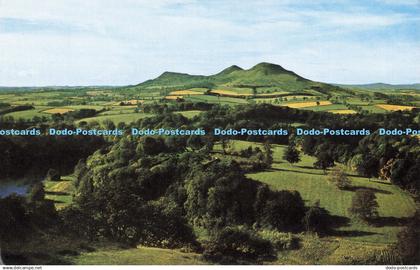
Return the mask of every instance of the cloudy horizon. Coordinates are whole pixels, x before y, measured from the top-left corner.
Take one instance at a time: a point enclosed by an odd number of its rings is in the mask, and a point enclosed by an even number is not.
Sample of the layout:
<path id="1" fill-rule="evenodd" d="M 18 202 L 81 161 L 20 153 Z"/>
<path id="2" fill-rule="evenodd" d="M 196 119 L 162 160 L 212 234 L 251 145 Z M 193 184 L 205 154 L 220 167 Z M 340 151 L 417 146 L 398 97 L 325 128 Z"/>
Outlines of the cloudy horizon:
<path id="1" fill-rule="evenodd" d="M 261 62 L 276 63 L 308 79 L 330 83 L 359 84 L 383 82 L 397 84 L 420 83 L 420 0 L 351 1 L 301 0 L 230 1 L 164 0 L 112 0 L 100 1 L 64 0 L 60 1 L 50 0 L 41 1 L 29 0 L 0 0 L 0 86 L 91 85 L 130 85 L 154 78 L 167 71 L 207 75 L 214 74 L 233 64 L 247 69 Z"/>

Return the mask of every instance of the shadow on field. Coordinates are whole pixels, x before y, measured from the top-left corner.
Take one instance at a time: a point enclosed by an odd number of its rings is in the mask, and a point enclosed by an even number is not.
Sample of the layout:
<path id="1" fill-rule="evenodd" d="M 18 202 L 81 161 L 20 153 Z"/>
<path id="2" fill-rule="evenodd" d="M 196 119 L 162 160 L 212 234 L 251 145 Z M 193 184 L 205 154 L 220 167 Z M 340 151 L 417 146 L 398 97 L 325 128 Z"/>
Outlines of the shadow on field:
<path id="1" fill-rule="evenodd" d="M 53 191 L 45 191 L 45 194 L 48 195 L 71 195 L 67 192 Z"/>
<path id="2" fill-rule="evenodd" d="M 355 192 L 360 189 L 368 190 L 371 191 L 375 193 L 385 194 L 389 195 L 394 193 L 384 190 L 370 187 L 360 186 L 352 186 L 347 188 L 346 189 L 346 190 Z"/>
<path id="3" fill-rule="evenodd" d="M 6 265 L 19 265 L 40 264 L 63 265 L 69 265 L 70 262 L 60 257 L 55 254 L 48 254 L 40 252 L 6 252 L 8 251 L 2 253 L 3 260 Z"/>
<path id="4" fill-rule="evenodd" d="M 318 170 L 316 168 L 309 166 L 303 166 L 297 165 L 295 166 L 301 168 L 305 169 Z"/>
<path id="5" fill-rule="evenodd" d="M 377 218 L 370 220 L 369 223 L 376 227 L 393 226 L 403 226 L 407 224 L 409 222 L 410 218 L 406 217 L 396 218 L 398 217 L 377 217 Z"/>
<path id="6" fill-rule="evenodd" d="M 334 215 L 330 215 L 326 218 L 328 219 L 327 224 L 328 222 L 329 227 L 333 229 L 341 227 L 349 226 L 350 224 L 351 219 L 347 217 Z"/>
<path id="7" fill-rule="evenodd" d="M 52 199 L 45 199 L 54 203 L 64 203 L 66 202 L 58 200 Z"/>
<path id="8" fill-rule="evenodd" d="M 373 235 L 378 234 L 378 233 L 362 231 L 354 230 L 345 231 L 341 231 L 335 230 L 329 234 L 330 236 L 343 237 L 356 237 Z"/>
<path id="9" fill-rule="evenodd" d="M 323 173 L 318 173 L 310 172 L 295 170 L 280 169 L 276 168 L 272 168 L 265 170 L 268 172 L 280 171 L 287 172 L 293 172 L 303 174 L 320 175 L 326 175 Z"/>

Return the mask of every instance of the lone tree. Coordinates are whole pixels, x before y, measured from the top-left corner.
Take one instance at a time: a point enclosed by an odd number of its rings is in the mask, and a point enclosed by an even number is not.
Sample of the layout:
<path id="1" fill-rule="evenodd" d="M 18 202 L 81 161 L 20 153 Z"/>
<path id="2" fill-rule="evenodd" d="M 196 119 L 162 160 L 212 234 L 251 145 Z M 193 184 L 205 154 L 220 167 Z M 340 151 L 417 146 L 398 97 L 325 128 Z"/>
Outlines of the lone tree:
<path id="1" fill-rule="evenodd" d="M 328 176 L 328 180 L 332 183 L 336 185 L 337 188 L 342 190 L 350 187 L 351 185 L 351 181 L 350 179 L 341 168 L 337 167 L 334 167 Z"/>
<path id="2" fill-rule="evenodd" d="M 352 199 L 352 203 L 350 209 L 349 207 L 349 212 L 353 215 L 359 218 L 364 221 L 368 221 L 373 218 L 378 216 L 378 208 L 379 206 L 376 200 L 376 196 L 373 191 L 366 189 L 358 189 Z"/>
<path id="3" fill-rule="evenodd" d="M 322 169 L 325 172 L 327 168 L 335 166 L 334 165 L 334 160 L 331 156 L 331 155 L 326 152 L 322 152 L 317 155 L 317 161 L 314 163 L 314 167 Z"/>
<path id="4" fill-rule="evenodd" d="M 283 155 L 283 159 L 287 161 L 291 164 L 297 163 L 301 160 L 300 156 L 300 152 L 297 149 L 294 143 L 291 142 L 288 146 L 286 150 Z"/>
<path id="5" fill-rule="evenodd" d="M 264 151 L 265 149 L 264 158 L 264 163 L 265 163 L 267 168 L 270 168 L 273 162 L 273 153 L 271 145 L 268 141 L 265 141 L 264 144 Z"/>

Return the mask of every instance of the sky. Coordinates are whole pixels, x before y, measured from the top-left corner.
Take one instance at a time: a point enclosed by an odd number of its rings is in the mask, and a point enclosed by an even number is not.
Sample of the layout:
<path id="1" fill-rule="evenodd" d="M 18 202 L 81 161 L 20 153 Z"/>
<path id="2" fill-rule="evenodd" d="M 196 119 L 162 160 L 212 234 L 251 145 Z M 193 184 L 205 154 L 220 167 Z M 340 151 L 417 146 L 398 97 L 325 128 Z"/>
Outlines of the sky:
<path id="1" fill-rule="evenodd" d="M 214 74 L 231 65 L 235 64 L 247 69 L 260 62 L 276 63 L 302 76 L 312 80 L 334 83 L 358 84 L 380 82 L 397 84 L 420 83 L 420 0 L 307 0 L 263 0 L 257 1 L 237 0 L 59 0 L 0 0 L 0 86 L 88 85 L 124 85 L 135 84 L 158 76 L 165 71 L 171 71 L 207 75 Z"/>

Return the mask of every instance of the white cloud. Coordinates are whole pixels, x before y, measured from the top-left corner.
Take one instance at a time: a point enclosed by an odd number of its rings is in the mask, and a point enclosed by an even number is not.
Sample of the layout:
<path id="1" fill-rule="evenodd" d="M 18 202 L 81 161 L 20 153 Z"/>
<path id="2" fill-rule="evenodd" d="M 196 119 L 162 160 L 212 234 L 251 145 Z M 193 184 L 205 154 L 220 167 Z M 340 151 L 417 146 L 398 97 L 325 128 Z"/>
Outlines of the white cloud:
<path id="1" fill-rule="evenodd" d="M 94 0 L 90 1 L 74 0 L 59 1 L 51 0 L 36 1 L 26 0 L 0 0 L 0 18 L 12 18 L 30 22 L 61 25 L 59 30 L 30 32 L 14 32 L 0 33 L 0 85 L 91 84 L 133 84 L 156 76 L 165 70 L 204 74 L 215 73 L 231 64 L 250 66 L 262 61 L 276 62 L 314 80 L 337 82 L 378 81 L 409 82 L 420 81 L 418 41 L 402 41 L 399 45 L 387 41 L 388 36 L 380 40 L 361 41 L 344 35 L 385 29 L 406 23 L 418 21 L 418 17 L 396 12 L 384 14 L 367 9 L 311 9 L 304 6 L 305 1 L 224 1 L 162 0 L 149 1 L 143 0 Z M 331 1 L 316 0 L 323 5 Z M 338 6 L 348 1 L 337 1 Z M 72 29 L 81 29 L 84 31 L 70 31 Z M 68 26 L 69 31 L 60 30 Z"/>

